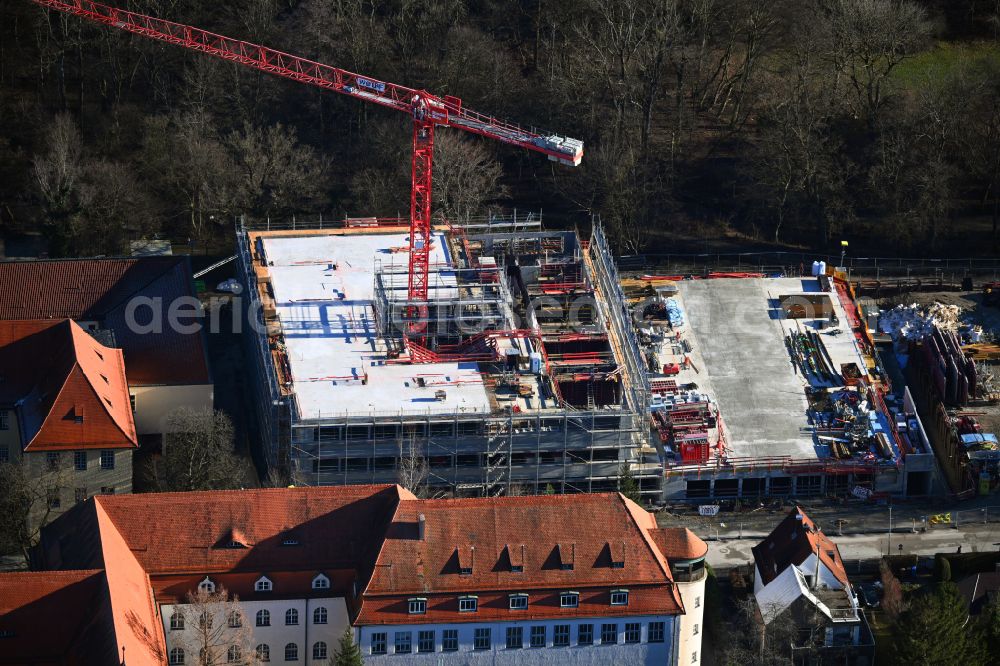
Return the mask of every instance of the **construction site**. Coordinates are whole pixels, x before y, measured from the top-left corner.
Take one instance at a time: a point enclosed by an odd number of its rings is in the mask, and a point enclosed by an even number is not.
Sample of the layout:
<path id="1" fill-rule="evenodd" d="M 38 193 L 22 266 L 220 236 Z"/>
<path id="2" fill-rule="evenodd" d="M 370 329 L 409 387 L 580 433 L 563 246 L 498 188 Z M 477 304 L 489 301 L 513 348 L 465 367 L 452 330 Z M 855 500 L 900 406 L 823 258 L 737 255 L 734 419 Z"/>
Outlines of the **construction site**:
<path id="1" fill-rule="evenodd" d="M 625 295 L 635 311 L 634 321 L 651 384 L 651 423 L 664 465 L 665 501 L 850 494 L 860 498 L 929 494 L 935 479 L 934 460 L 911 398 L 902 380 L 892 378 L 848 283 L 823 266 L 806 278 L 731 273 L 700 276 L 649 276 L 625 281 Z"/>
<path id="2" fill-rule="evenodd" d="M 296 484 L 421 483 L 433 494 L 466 496 L 553 492 L 616 491 L 625 464 L 648 500 L 660 498 L 662 474 L 656 449 L 648 445 L 649 385 L 607 242 L 597 222 L 588 242 L 571 231 L 543 231 L 539 222 L 528 220 L 434 227 L 429 248 L 427 297 L 410 299 L 407 227 L 380 226 L 376 221 L 349 221 L 340 230 L 240 230 L 239 263 L 248 288 L 250 313 L 259 312 L 263 326 L 253 336 L 258 417 L 270 467 Z"/>

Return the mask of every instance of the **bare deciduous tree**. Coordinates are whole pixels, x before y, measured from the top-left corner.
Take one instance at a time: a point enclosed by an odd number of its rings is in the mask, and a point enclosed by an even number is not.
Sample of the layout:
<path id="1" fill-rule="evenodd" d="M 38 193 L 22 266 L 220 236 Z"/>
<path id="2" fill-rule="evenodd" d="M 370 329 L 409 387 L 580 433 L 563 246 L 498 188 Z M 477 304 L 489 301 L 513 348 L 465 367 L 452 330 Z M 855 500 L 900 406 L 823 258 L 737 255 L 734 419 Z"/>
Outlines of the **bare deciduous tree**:
<path id="1" fill-rule="evenodd" d="M 399 439 L 399 460 L 397 470 L 398 483 L 418 497 L 422 498 L 429 496 L 427 481 L 429 474 L 428 460 L 421 454 L 418 446 L 413 440 L 407 441 Z"/>
<path id="2" fill-rule="evenodd" d="M 234 452 L 233 427 L 228 417 L 220 411 L 181 408 L 168 415 L 164 447 L 164 478 L 161 485 L 164 490 L 177 491 L 231 489 L 243 487 L 249 480 L 248 462 Z"/>
<path id="3" fill-rule="evenodd" d="M 236 664 L 240 666 L 255 666 L 262 661 L 256 653 L 251 619 L 245 616 L 244 608 L 236 595 L 230 595 L 223 586 L 214 592 L 203 589 L 188 593 L 184 604 L 174 608 L 183 616 L 185 630 L 181 632 L 172 632 L 171 636 L 174 646 L 184 650 L 186 659 L 190 654 L 191 663 L 201 666 L 217 666 L 223 664 Z"/>
<path id="4" fill-rule="evenodd" d="M 434 214 L 454 222 L 467 221 L 472 215 L 485 213 L 488 202 L 498 199 L 506 194 L 506 188 L 500 184 L 502 168 L 482 142 L 468 138 L 454 132 L 441 132 L 436 134 L 434 160 Z"/>

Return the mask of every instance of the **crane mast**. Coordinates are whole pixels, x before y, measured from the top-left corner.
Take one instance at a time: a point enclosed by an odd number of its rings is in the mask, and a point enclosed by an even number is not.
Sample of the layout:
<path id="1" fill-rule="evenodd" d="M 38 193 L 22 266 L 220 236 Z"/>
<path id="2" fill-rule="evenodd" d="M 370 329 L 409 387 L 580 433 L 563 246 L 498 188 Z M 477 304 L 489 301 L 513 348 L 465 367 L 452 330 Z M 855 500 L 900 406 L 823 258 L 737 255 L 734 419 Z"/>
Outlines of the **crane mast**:
<path id="1" fill-rule="evenodd" d="M 262 71 L 410 114 L 413 120 L 413 147 L 411 173 L 408 300 L 414 303 L 427 302 L 431 239 L 431 206 L 433 151 L 435 127 L 439 125 L 452 127 L 544 154 L 551 160 L 571 166 L 580 165 L 583 153 L 583 142 L 534 129 L 527 129 L 464 108 L 460 99 L 452 96 L 435 96 L 425 91 L 378 80 L 262 46 L 181 24 L 86 0 L 30 0 L 41 7 L 74 15 L 104 25 L 215 56 Z"/>

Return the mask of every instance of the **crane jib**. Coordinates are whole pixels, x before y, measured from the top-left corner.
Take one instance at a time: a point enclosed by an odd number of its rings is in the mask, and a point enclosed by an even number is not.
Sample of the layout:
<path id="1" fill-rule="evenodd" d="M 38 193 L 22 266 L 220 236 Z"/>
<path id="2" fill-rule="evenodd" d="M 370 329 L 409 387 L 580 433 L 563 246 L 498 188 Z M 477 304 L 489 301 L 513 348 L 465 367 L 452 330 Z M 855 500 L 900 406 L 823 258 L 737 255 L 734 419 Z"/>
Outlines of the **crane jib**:
<path id="1" fill-rule="evenodd" d="M 434 127 L 450 125 L 480 135 L 544 154 L 551 160 L 572 166 L 580 165 L 583 154 L 583 142 L 574 139 L 534 129 L 530 131 L 463 107 L 460 98 L 445 95 L 443 99 L 427 93 L 366 77 L 262 46 L 216 34 L 193 27 L 113 7 L 89 0 L 30 0 L 37 5 L 208 54 L 302 83 L 313 85 L 401 111 L 412 113 L 414 126 L 411 177 L 410 273 L 408 299 L 412 302 L 426 302 L 428 298 L 428 272 L 431 229 L 431 195 Z"/>

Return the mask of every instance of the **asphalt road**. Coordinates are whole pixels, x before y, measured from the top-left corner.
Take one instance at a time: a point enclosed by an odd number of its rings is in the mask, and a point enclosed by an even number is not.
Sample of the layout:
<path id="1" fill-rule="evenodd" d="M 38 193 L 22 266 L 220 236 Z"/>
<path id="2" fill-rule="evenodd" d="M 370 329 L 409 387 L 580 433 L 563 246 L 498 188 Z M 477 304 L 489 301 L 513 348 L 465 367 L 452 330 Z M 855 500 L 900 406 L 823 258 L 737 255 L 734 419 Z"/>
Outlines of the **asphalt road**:
<path id="1" fill-rule="evenodd" d="M 957 528 L 943 527 L 929 529 L 922 533 L 894 532 L 890 537 L 886 533 L 876 534 L 858 534 L 839 536 L 831 535 L 841 551 L 841 557 L 845 560 L 874 560 L 886 554 L 890 549 L 893 554 L 916 554 L 922 556 L 932 556 L 936 553 L 955 552 L 962 546 L 962 552 L 972 552 L 995 551 L 1000 549 L 1000 525 L 979 523 Z M 708 563 L 720 570 L 752 562 L 751 548 L 759 542 L 758 537 L 709 541 Z M 891 544 L 887 544 L 887 538 L 891 538 Z M 904 549 L 897 548 L 901 543 Z"/>

